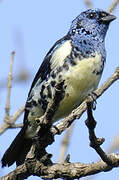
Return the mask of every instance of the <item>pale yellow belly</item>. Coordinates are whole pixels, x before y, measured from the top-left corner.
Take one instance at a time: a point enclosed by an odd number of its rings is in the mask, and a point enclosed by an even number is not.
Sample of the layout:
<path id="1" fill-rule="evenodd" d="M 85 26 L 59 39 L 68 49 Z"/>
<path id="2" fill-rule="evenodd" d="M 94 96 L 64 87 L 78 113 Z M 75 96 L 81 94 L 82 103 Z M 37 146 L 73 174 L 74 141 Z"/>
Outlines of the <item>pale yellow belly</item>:
<path id="1" fill-rule="evenodd" d="M 101 75 L 101 74 L 96 75 L 94 72 L 96 69 L 98 72 L 102 64 L 101 59 L 102 58 L 98 55 L 97 54 L 95 58 L 90 58 L 80 61 L 78 61 L 78 64 L 74 66 L 71 66 L 68 72 L 65 74 L 66 78 L 65 82 L 66 86 L 65 97 L 61 102 L 57 112 L 56 113 L 54 119 L 55 121 L 67 115 L 75 108 L 82 103 L 82 101 L 86 98 L 88 94 L 97 88 Z"/>

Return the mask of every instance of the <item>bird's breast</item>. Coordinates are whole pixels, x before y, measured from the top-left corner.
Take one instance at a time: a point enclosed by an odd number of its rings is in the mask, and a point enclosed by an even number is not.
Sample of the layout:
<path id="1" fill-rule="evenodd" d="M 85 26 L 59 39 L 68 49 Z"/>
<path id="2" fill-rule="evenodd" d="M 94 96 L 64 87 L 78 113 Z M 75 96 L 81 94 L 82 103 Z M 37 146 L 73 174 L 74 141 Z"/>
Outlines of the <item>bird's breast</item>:
<path id="1" fill-rule="evenodd" d="M 60 106 L 57 112 L 56 111 L 55 119 L 58 119 L 67 115 L 76 107 L 81 104 L 88 94 L 97 88 L 102 72 L 103 68 L 103 63 L 101 59 L 101 55 L 97 54 L 96 53 L 95 57 L 86 58 L 81 60 L 77 59 L 75 59 L 76 64 L 74 65 L 70 65 L 69 63 L 69 69 L 63 75 L 63 77 L 65 81 L 66 90 L 65 91 L 65 96 L 63 100 L 61 101 Z"/>

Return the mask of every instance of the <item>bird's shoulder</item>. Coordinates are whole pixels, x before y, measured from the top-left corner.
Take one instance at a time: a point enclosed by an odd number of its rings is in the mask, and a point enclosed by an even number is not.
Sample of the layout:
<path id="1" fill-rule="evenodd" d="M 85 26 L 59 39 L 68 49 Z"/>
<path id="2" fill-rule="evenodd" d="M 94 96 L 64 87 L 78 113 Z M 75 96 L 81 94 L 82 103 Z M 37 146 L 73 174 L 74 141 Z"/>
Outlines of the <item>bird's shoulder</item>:
<path id="1" fill-rule="evenodd" d="M 51 48 L 46 55 L 39 69 L 38 70 L 32 83 L 31 86 L 29 93 L 29 95 L 32 89 L 36 84 L 39 80 L 39 83 L 43 82 L 50 73 L 53 67 L 53 60 L 55 64 L 55 58 L 54 58 L 56 54 L 55 52 L 56 52 L 58 48 L 64 44 L 69 40 L 70 40 L 69 36 L 67 35 L 65 35 L 65 36 L 57 41 L 56 42 Z"/>

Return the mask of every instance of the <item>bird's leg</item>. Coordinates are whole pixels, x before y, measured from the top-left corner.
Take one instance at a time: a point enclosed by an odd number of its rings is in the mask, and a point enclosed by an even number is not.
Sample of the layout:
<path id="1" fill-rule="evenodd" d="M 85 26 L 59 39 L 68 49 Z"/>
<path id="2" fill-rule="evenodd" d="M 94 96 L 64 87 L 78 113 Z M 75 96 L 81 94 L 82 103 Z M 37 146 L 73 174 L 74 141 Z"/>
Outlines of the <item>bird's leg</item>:
<path id="1" fill-rule="evenodd" d="M 89 99 L 91 97 L 93 99 L 93 103 L 91 103 L 92 109 L 95 110 L 96 110 L 96 106 L 97 102 L 96 100 L 97 98 L 97 94 L 93 91 L 88 94 Z"/>

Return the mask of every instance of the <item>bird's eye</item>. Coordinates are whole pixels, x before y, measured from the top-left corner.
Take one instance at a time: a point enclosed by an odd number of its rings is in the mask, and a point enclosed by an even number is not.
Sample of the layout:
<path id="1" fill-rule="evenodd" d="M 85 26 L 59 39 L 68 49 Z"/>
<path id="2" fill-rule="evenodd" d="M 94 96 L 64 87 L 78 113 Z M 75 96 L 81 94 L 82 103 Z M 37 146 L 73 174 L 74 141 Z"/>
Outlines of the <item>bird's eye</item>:
<path id="1" fill-rule="evenodd" d="M 96 13 L 92 12 L 87 16 L 91 19 L 94 19 L 96 15 Z"/>

